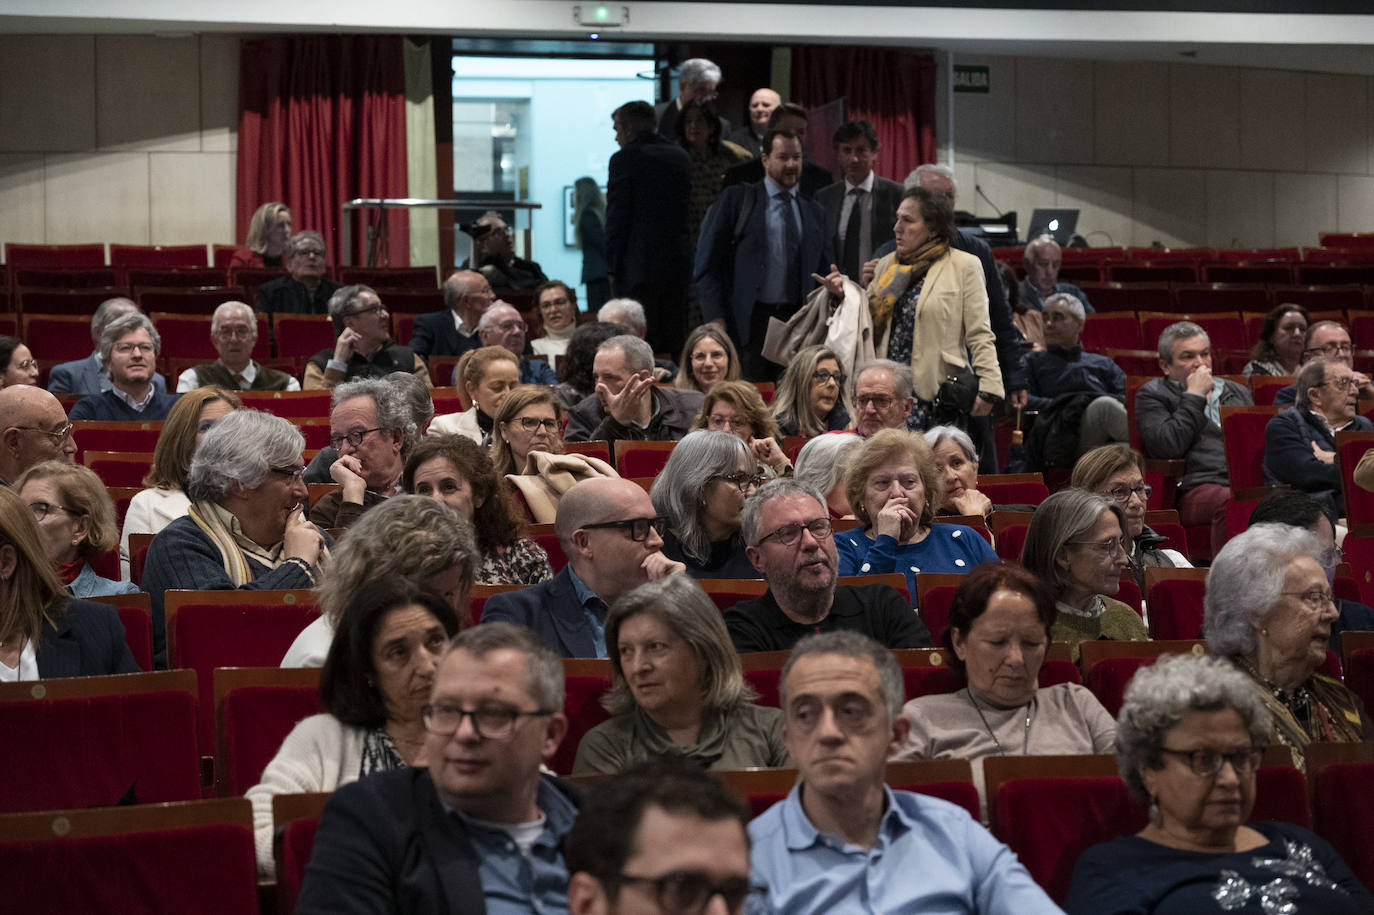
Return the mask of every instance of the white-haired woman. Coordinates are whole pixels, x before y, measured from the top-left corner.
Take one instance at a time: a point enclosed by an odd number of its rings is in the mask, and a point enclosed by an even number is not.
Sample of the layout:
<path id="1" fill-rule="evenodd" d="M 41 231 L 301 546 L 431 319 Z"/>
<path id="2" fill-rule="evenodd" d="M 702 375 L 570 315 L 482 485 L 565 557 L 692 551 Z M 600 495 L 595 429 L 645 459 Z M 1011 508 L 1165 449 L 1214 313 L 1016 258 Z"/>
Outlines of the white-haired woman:
<path id="1" fill-rule="evenodd" d="M 168 589 L 287 589 L 312 587 L 319 582 L 320 566 L 328 557 L 327 535 L 308 520 L 303 512 L 308 503 L 308 490 L 304 482 L 303 437 L 288 420 L 255 410 L 239 410 L 222 417 L 203 437 L 193 456 L 186 493 L 191 503 L 187 516 L 174 520 L 155 537 L 149 549 L 144 572 L 144 587 L 152 597 L 155 664 L 167 665 L 163 592 Z"/>
<path id="2" fill-rule="evenodd" d="M 978 462 L 977 452 L 969 435 L 958 427 L 943 425 L 928 429 L 924 434 L 944 483 L 944 498 L 936 514 L 953 515 L 989 515 L 995 508 L 987 496 L 977 490 Z"/>
<path id="3" fill-rule="evenodd" d="M 1136 798 L 1149 803 L 1150 821 L 1140 832 L 1092 847 L 1079 858 L 1065 908 L 1070 915 L 1113 915 L 1117 913 L 1250 913 L 1268 915 L 1283 913 L 1367 913 L 1374 910 L 1374 900 L 1330 845 L 1306 829 L 1287 823 L 1248 823 L 1255 799 L 1256 773 L 1270 735 L 1270 715 L 1244 675 L 1222 660 L 1171 655 L 1137 673 L 1129 686 L 1117 722 L 1115 745 L 1120 775 Z"/>
<path id="4" fill-rule="evenodd" d="M 689 576 L 700 578 L 758 578 L 758 573 L 748 559 L 740 532 L 740 515 L 745 499 L 762 483 L 752 451 L 736 436 L 728 432 L 700 430 L 688 434 L 675 447 L 666 465 L 649 491 L 656 513 L 669 519 L 664 535 L 663 554 L 686 565 Z"/>
<path id="5" fill-rule="evenodd" d="M 1354 742 L 1374 739 L 1374 727 L 1361 700 L 1341 683 L 1316 671 L 1325 660 L 1332 624 L 1339 616 L 1322 562 L 1324 546 L 1311 532 L 1282 524 L 1257 524 L 1229 541 L 1215 557 L 1207 577 L 1204 630 L 1210 652 L 1233 663 L 1244 672 L 1273 719 L 1275 739 L 1292 749 L 1296 763 L 1303 764 L 1303 752 L 1308 742 Z"/>
<path id="6" fill-rule="evenodd" d="M 685 756 L 713 770 L 789 766 L 791 762 L 781 740 L 781 711 L 752 704 L 753 692 L 743 677 L 739 660 L 718 609 L 695 582 L 682 575 L 673 575 L 633 588 L 615 602 L 607 615 L 605 633 L 612 670 L 612 687 L 602 702 L 614 717 L 589 731 L 580 741 L 574 765 L 575 773 L 616 773 L 638 761 L 662 754 Z"/>
<path id="7" fill-rule="evenodd" d="M 854 513 L 845 490 L 845 478 L 850 460 L 863 444 L 863 439 L 852 433 L 838 433 L 818 436 L 809 440 L 799 452 L 794 470 L 794 478 L 824 495 L 828 511 L 832 519 L 852 518 Z"/>

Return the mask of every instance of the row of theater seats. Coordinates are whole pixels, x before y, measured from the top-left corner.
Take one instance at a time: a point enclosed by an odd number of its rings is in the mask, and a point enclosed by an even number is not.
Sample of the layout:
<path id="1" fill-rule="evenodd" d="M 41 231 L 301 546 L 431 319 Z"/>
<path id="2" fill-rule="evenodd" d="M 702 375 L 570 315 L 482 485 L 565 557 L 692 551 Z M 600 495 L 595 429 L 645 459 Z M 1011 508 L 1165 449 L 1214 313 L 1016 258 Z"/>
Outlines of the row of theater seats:
<path id="1" fill-rule="evenodd" d="M 1103 312 L 1087 315 L 1081 335 L 1082 345 L 1089 350 L 1116 349 L 1126 350 L 1155 349 L 1161 334 L 1170 324 L 1180 321 L 1191 321 L 1207 331 L 1213 352 L 1247 352 L 1259 342 L 1261 329 L 1268 311 L 1217 310 L 1194 314 L 1175 310 L 1163 311 L 1140 310 Z M 1374 310 L 1333 308 L 1322 310 L 1309 310 L 1312 322 L 1336 321 L 1346 325 L 1354 340 L 1374 340 Z"/>

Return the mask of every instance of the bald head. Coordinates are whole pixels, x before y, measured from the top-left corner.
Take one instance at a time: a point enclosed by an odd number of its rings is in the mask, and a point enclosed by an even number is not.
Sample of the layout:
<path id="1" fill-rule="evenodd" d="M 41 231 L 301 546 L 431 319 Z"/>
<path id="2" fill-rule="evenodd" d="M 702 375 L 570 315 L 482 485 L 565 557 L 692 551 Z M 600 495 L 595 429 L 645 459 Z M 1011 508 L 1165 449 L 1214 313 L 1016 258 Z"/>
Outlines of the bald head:
<path id="1" fill-rule="evenodd" d="M 749 104 L 749 116 L 755 135 L 763 136 L 767 132 L 768 122 L 772 113 L 782 102 L 780 95 L 771 88 L 760 88 L 752 94 Z"/>
<path id="2" fill-rule="evenodd" d="M 446 306 L 459 315 L 465 327 L 475 328 L 483 313 L 494 301 L 490 285 L 484 276 L 474 271 L 457 271 L 445 281 L 443 290 Z"/>
<path id="3" fill-rule="evenodd" d="M 623 516 L 620 505 L 636 493 L 647 495 L 638 485 L 624 479 L 610 478 L 594 478 L 577 483 L 564 494 L 558 504 L 555 522 L 555 531 L 561 543 L 569 543 L 574 530 L 585 525 Z"/>
<path id="4" fill-rule="evenodd" d="M 46 390 L 28 385 L 11 385 L 0 389 L 0 416 L 4 425 L 0 432 L 0 477 L 9 482 L 14 481 L 22 472 L 40 461 L 53 459 L 73 464 L 76 448 L 71 435 L 63 431 L 68 425 L 66 414 L 57 398 Z"/>
<path id="5" fill-rule="evenodd" d="M 559 501 L 555 523 L 555 530 L 570 565 L 579 578 L 607 603 L 649 579 L 646 564 L 651 555 L 659 553 L 663 545 L 662 537 L 651 525 L 656 512 L 647 492 L 635 483 L 620 478 L 597 478 L 576 483 Z M 634 522 L 623 526 L 597 527 L 610 522 Z M 643 537 L 634 538 L 636 526 Z"/>

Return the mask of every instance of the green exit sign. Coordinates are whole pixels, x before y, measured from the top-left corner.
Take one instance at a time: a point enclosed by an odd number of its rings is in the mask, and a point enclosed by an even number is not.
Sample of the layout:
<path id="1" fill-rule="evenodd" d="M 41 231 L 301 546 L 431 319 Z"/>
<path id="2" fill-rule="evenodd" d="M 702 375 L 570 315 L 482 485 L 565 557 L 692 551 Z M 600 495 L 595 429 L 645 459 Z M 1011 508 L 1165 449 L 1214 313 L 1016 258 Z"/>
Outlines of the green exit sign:
<path id="1" fill-rule="evenodd" d="M 990 78 L 988 66 L 967 65 L 954 65 L 953 70 L 953 87 L 955 92 L 987 94 L 990 92 Z"/>

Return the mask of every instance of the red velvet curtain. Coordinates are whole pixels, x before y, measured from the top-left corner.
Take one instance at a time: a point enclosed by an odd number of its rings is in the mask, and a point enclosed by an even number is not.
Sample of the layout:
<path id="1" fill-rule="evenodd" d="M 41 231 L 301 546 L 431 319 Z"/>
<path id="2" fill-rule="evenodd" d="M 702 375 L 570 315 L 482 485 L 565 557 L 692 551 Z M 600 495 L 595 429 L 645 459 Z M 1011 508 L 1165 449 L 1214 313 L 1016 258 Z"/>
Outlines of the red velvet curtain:
<path id="1" fill-rule="evenodd" d="M 237 167 L 237 237 L 244 239 L 253 211 L 264 202 L 281 200 L 291 208 L 295 230 L 313 229 L 324 235 L 332 264 L 341 264 L 340 203 L 356 197 L 408 197 L 404 67 L 402 37 L 303 36 L 246 40 L 241 45 L 240 102 Z M 364 263 L 366 236 L 364 220 L 386 233 L 386 242 L 377 249 L 377 265 L 408 266 L 408 221 L 405 210 L 386 210 L 381 218 L 354 216 L 352 264 Z"/>
<path id="2" fill-rule="evenodd" d="M 936 162 L 935 101 L 936 63 L 930 54 L 891 48 L 852 46 L 801 46 L 793 48 L 791 99 L 807 107 L 822 105 L 840 97 L 847 99 L 848 119 L 865 118 L 875 126 L 881 146 L 875 170 L 882 176 L 900 182 L 919 164 Z"/>

